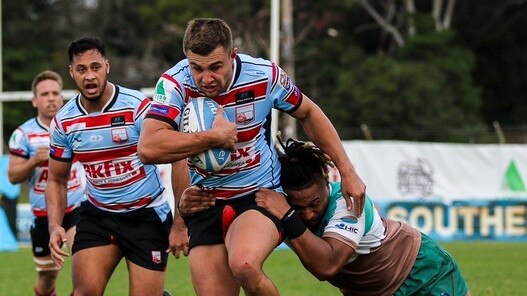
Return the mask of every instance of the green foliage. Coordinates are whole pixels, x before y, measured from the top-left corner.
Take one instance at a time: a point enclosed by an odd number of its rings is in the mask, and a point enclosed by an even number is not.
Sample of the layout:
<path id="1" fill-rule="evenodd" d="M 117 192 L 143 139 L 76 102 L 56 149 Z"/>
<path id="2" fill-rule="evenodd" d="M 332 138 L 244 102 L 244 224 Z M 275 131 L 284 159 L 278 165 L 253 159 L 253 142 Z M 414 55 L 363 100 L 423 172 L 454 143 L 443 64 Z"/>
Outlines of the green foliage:
<path id="1" fill-rule="evenodd" d="M 470 130 L 477 134 L 485 134 L 485 127 L 481 122 L 479 89 L 474 85 L 471 78 L 474 62 L 473 54 L 468 50 L 452 45 L 449 33 L 432 33 L 426 35 L 419 35 L 409 40 L 405 46 L 401 48 L 395 58 L 385 55 L 369 56 L 354 66 L 345 62 L 337 77 L 337 86 L 332 97 L 328 112 L 340 128 L 345 131 L 347 127 L 365 124 L 373 130 L 375 139 L 398 139 L 428 141 L 438 141 L 440 132 L 446 135 L 440 140 L 469 142 L 475 140 L 459 138 L 459 130 Z M 375 129 L 383 131 L 376 133 Z"/>
<path id="2" fill-rule="evenodd" d="M 393 13 L 391 22 L 400 31 L 406 43 L 401 49 L 394 45 L 393 38 L 379 26 L 357 1 L 323 1 L 301 0 L 294 2 L 295 66 L 295 80 L 304 92 L 316 101 L 342 131 L 345 139 L 361 137 L 359 125 L 367 122 L 376 138 L 465 142 L 469 141 L 484 142 L 488 138 L 487 126 L 497 119 L 504 126 L 526 124 L 527 100 L 527 77 L 524 73 L 527 63 L 523 53 L 527 50 L 527 41 L 522 38 L 527 32 L 527 4 L 522 2 L 482 0 L 476 5 L 469 1 L 457 1 L 450 29 L 438 33 L 431 15 L 432 3 L 428 1 L 416 1 L 416 13 L 405 15 L 404 2 L 392 1 L 394 10 L 388 11 L 387 2 L 378 0 L 369 2 L 385 16 Z M 75 87 L 68 75 L 67 45 L 74 39 L 86 35 L 98 36 L 106 43 L 112 68 L 110 80 L 133 88 L 152 87 L 162 72 L 184 57 L 181 44 L 186 23 L 194 17 L 219 17 L 228 21 L 233 30 L 235 41 L 241 52 L 264 57 L 269 57 L 270 1 L 225 1 L 117 0 L 94 1 L 70 0 L 3 0 L 3 90 L 28 90 L 33 76 L 41 70 L 49 68 L 63 75 L 66 90 Z M 11 125 L 24 121 L 15 114 L 27 114 L 26 110 L 8 110 L 4 111 L 4 116 L 10 116 Z M 409 38 L 407 29 L 410 23 L 415 24 L 416 34 Z M 10 132 L 4 128 L 5 140 Z M 386 113 L 379 114 L 373 106 Z"/>

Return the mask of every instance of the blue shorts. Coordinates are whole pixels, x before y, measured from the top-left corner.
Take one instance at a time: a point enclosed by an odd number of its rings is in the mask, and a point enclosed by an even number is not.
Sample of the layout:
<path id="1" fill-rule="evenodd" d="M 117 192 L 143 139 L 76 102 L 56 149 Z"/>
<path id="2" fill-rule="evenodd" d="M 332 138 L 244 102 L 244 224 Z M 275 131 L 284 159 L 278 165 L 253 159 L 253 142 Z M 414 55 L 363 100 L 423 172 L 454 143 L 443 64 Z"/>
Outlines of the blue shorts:
<path id="1" fill-rule="evenodd" d="M 80 221 L 77 225 L 76 233 L 72 249 L 72 253 L 88 248 L 113 244 L 119 246 L 125 258 L 138 265 L 147 269 L 159 271 L 165 271 L 168 258 L 166 251 L 169 245 L 169 235 L 173 220 L 171 211 L 170 210 L 164 220 L 160 219 L 158 214 L 154 208 L 145 208 L 123 213 L 118 213 L 102 210 L 96 207 L 86 200 L 81 205 Z M 169 207 L 167 203 L 163 206 Z"/>

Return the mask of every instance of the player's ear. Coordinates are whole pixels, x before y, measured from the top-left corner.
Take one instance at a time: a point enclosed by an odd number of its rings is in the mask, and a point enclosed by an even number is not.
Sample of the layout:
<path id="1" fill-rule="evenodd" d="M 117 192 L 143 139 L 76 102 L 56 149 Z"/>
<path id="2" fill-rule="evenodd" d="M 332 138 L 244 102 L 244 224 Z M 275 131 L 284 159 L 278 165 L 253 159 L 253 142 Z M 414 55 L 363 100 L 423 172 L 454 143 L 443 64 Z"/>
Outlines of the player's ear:
<path id="1" fill-rule="evenodd" d="M 231 53 L 230 57 L 234 59 L 236 56 L 238 51 L 237 47 L 233 47 L 232 51 L 231 49 Z"/>
<path id="2" fill-rule="evenodd" d="M 73 69 L 71 65 L 69 65 L 69 73 L 71 78 L 74 78 L 73 73 Z"/>

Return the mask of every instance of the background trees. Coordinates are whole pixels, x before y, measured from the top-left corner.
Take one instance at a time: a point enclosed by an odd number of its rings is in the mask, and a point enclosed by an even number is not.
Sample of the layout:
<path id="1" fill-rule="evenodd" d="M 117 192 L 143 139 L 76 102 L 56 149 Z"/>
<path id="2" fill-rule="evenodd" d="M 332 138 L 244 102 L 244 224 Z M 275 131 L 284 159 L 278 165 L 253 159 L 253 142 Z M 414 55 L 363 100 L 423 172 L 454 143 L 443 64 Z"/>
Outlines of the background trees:
<path id="1" fill-rule="evenodd" d="M 493 121 L 499 121 L 505 129 L 508 141 L 525 142 L 527 99 L 526 50 L 527 4 L 520 0 L 504 0 L 497 4 L 493 0 L 469 1 L 439 0 L 422 1 L 404 0 L 295 0 L 294 4 L 295 66 L 296 84 L 321 106 L 334 122 L 344 139 L 364 139 L 360 126 L 367 127 L 375 139 L 470 142 L 496 142 L 492 127 Z M 2 5 L 4 91 L 29 90 L 32 77 L 39 71 L 49 67 L 64 75 L 66 89 L 75 88 L 68 75 L 66 49 L 70 41 L 83 35 L 95 35 L 106 43 L 112 64 L 111 80 L 132 87 L 151 87 L 163 71 L 182 58 L 181 42 L 187 20 L 200 16 L 225 18 L 233 28 L 240 51 L 269 57 L 269 33 L 270 1 L 259 0 L 247 1 L 220 0 L 204 1 L 140 0 L 3 0 Z M 4 137 L 8 137 L 16 126 L 34 113 L 30 103 L 7 103 L 4 112 Z"/>

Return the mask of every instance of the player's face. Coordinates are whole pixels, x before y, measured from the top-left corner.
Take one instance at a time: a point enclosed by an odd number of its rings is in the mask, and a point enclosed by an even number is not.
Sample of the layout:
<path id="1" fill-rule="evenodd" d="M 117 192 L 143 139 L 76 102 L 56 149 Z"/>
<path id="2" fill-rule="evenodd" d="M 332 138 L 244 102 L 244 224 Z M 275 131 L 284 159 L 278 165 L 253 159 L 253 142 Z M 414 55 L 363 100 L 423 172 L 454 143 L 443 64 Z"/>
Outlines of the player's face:
<path id="1" fill-rule="evenodd" d="M 329 200 L 328 198 L 329 194 L 329 189 L 325 181 L 320 181 L 302 190 L 295 191 L 291 190 L 285 190 L 288 196 L 288 200 L 294 209 L 299 213 L 300 217 L 308 227 L 312 229 L 317 227 L 321 222 L 324 216 Z"/>
<path id="2" fill-rule="evenodd" d="M 61 87 L 57 81 L 51 79 L 47 79 L 40 82 L 35 86 L 35 93 L 32 102 L 33 106 L 37 108 L 39 117 L 49 120 L 51 120 L 62 106 L 63 104 L 63 97 L 61 93 Z"/>
<path id="3" fill-rule="evenodd" d="M 232 79 L 233 75 L 233 65 L 237 50 L 236 47 L 229 52 L 219 45 L 216 49 L 209 54 L 204 56 L 196 54 L 189 50 L 186 55 L 190 65 L 191 74 L 200 91 L 207 97 L 211 98 L 215 98 L 226 90 Z"/>
<path id="4" fill-rule="evenodd" d="M 79 55 L 74 56 L 70 68 L 70 76 L 74 79 L 78 89 L 83 97 L 89 101 L 97 101 L 102 96 L 107 84 L 107 75 L 109 72 L 109 63 L 107 59 L 100 54 L 99 50 L 91 49 Z"/>

